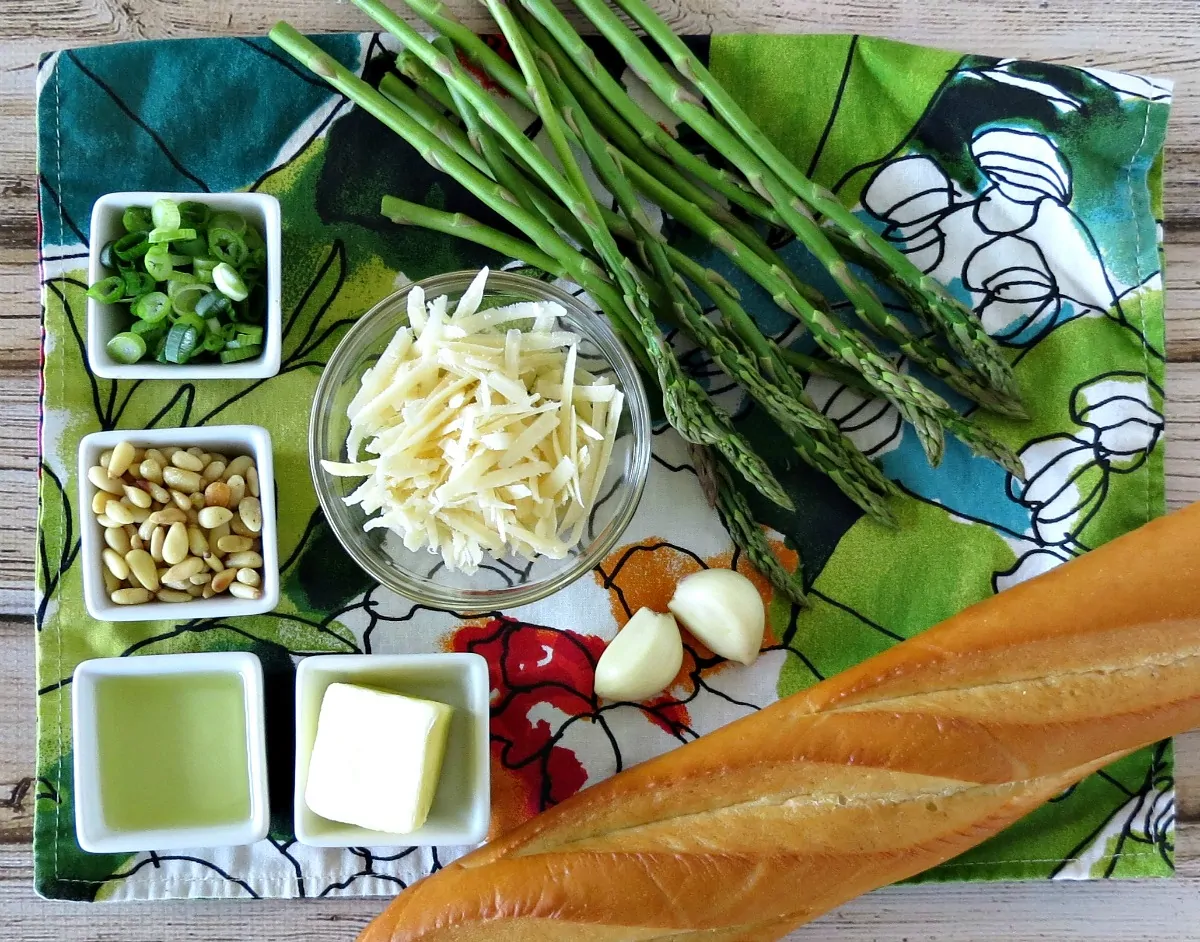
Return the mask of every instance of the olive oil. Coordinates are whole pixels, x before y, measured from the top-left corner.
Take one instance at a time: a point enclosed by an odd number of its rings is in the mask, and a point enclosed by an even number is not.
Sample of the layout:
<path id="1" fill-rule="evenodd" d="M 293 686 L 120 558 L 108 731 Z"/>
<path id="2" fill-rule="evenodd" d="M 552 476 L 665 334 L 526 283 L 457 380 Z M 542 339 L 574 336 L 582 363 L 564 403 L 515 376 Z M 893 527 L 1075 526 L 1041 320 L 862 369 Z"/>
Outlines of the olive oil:
<path id="1" fill-rule="evenodd" d="M 108 676 L 97 681 L 95 696 L 98 743 L 101 811 L 107 827 L 114 830 L 133 831 L 230 825 L 246 820 L 252 813 L 244 686 L 238 673 L 195 673 L 179 673 L 156 676 Z"/>

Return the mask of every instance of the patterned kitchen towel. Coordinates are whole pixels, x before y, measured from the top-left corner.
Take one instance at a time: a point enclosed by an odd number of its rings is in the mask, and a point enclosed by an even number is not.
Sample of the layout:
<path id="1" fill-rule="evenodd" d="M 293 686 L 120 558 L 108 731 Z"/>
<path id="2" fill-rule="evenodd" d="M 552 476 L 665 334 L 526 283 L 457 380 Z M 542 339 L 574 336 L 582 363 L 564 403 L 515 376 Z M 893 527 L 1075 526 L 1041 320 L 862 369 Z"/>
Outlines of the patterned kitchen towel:
<path id="1" fill-rule="evenodd" d="M 45 355 L 38 558 L 39 785 L 35 834 L 37 890 L 48 897 L 83 899 L 390 894 L 466 850 L 460 847 L 315 849 L 297 845 L 291 832 L 291 679 L 296 660 L 314 652 L 478 651 L 491 663 L 494 828 L 501 831 L 617 770 L 676 746 L 868 657 L 985 597 L 1069 559 L 1163 512 L 1163 301 L 1160 259 L 1160 172 L 1170 87 L 1136 76 L 934 51 L 867 38 L 727 36 L 700 44 L 717 74 L 794 159 L 977 310 L 1010 354 L 1033 417 L 1027 422 L 980 419 L 1021 454 L 1028 476 L 1022 484 L 951 440 L 942 466 L 933 470 L 893 410 L 824 379 L 812 380 L 810 394 L 905 490 L 895 531 L 870 524 L 825 481 L 790 463 L 766 422 L 699 357 L 688 361 L 737 412 L 740 425 L 777 462 L 797 501 L 794 514 L 757 506 L 788 562 L 802 555 L 812 604 L 802 611 L 770 595 L 767 651 L 749 670 L 692 647 L 672 690 L 646 705 L 599 704 L 592 691 L 592 668 L 604 644 L 639 605 L 662 609 L 677 578 L 705 566 L 745 566 L 705 502 L 681 440 L 658 429 L 652 473 L 639 513 L 617 549 L 589 576 L 545 602 L 475 620 L 426 609 L 380 590 L 340 550 L 316 507 L 304 448 L 309 407 L 322 365 L 357 315 L 406 280 L 508 260 L 447 237 L 392 225 L 377 212 L 383 193 L 478 214 L 475 200 L 262 38 L 152 42 L 54 53 L 39 65 L 39 153 Z M 268 669 L 273 826 L 269 839 L 248 848 L 123 855 L 83 854 L 73 836 L 70 716 L 71 670 L 89 656 L 228 649 L 254 650 Z M 81 598 L 75 455 L 81 436 L 94 430 L 249 422 L 264 424 L 275 439 L 283 600 L 274 614 L 221 621 L 100 624 L 86 617 Z M 90 374 L 84 357 L 86 238 L 92 201 L 111 190 L 245 190 L 276 193 L 284 218 L 283 369 L 267 382 L 112 382 Z M 1172 871 L 1174 802 L 1170 743 L 1134 754 L 1082 783 L 1006 832 L 923 879 L 956 880 L 1167 875 Z M 672 232 L 681 245 L 734 280 L 765 329 L 791 343 L 796 325 L 706 248 Z M 377 82 L 389 60 L 377 35 L 322 36 L 328 52 Z M 795 244 L 781 247 L 794 265 L 822 284 Z M 517 578 L 498 567 L 483 578 Z"/>

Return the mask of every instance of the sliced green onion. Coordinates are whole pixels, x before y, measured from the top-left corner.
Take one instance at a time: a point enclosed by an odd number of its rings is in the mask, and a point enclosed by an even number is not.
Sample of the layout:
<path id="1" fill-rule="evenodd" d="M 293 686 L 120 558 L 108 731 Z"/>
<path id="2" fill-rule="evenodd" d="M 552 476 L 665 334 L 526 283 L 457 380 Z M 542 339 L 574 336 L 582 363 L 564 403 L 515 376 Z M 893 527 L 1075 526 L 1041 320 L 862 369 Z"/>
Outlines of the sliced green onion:
<path id="1" fill-rule="evenodd" d="M 153 222 L 150 210 L 145 207 L 131 206 L 125 210 L 122 219 L 123 225 L 128 233 L 146 232 L 153 228 Z"/>
<path id="2" fill-rule="evenodd" d="M 208 233 L 208 241 L 211 254 L 220 261 L 234 266 L 239 265 L 244 261 L 249 251 L 241 235 L 231 230 L 224 228 L 209 228 Z"/>
<path id="3" fill-rule="evenodd" d="M 205 320 L 197 315 L 193 312 L 184 312 L 173 318 L 174 323 L 189 326 L 196 330 L 198 335 L 204 335 L 207 331 L 207 325 Z"/>
<path id="4" fill-rule="evenodd" d="M 201 347 L 202 350 L 209 353 L 218 353 L 224 349 L 225 343 L 224 338 L 218 333 L 209 332 L 205 334 Z"/>
<path id="5" fill-rule="evenodd" d="M 116 241 L 113 246 L 113 251 L 120 260 L 131 261 L 145 255 L 149 248 L 149 242 L 145 231 L 129 232 Z"/>
<path id="6" fill-rule="evenodd" d="M 173 309 L 171 301 L 166 294 L 159 292 L 150 292 L 139 297 L 134 301 L 131 309 L 134 316 L 140 319 L 154 323 L 161 322 Z"/>
<path id="7" fill-rule="evenodd" d="M 172 200 L 165 197 L 156 201 L 151 208 L 151 216 L 155 228 L 164 229 L 175 229 L 180 227 L 181 219 L 179 205 Z"/>
<path id="8" fill-rule="evenodd" d="M 252 359 L 258 357 L 262 351 L 262 346 L 250 346 L 240 348 L 223 350 L 220 354 L 220 359 L 222 363 L 232 363 Z"/>
<path id="9" fill-rule="evenodd" d="M 173 297 L 176 291 L 185 285 L 196 284 L 199 280 L 195 275 L 184 271 L 172 270 L 167 276 L 167 290 L 168 296 Z"/>
<path id="10" fill-rule="evenodd" d="M 140 272 L 134 269 L 130 269 L 122 272 L 121 276 L 124 284 L 124 298 L 133 299 L 154 290 L 157 281 L 146 272 Z"/>
<path id="11" fill-rule="evenodd" d="M 217 317 L 228 317 L 232 311 L 232 303 L 228 297 L 218 291 L 211 291 L 198 302 L 195 309 L 195 313 L 202 318 Z"/>
<path id="12" fill-rule="evenodd" d="M 176 242 L 171 246 L 174 252 L 194 258 L 198 256 L 206 256 L 209 250 L 207 239 L 201 235 L 197 235 L 197 237 L 190 239 Z"/>
<path id="13" fill-rule="evenodd" d="M 162 228 L 155 228 L 149 234 L 148 238 L 150 243 L 164 243 L 186 241 L 196 239 L 198 231 L 194 228 L 176 228 L 172 229 Z"/>
<path id="14" fill-rule="evenodd" d="M 200 339 L 199 332 L 192 325 L 176 323 L 168 332 L 164 349 L 164 356 L 170 363 L 181 364 L 187 362 L 195 351 Z"/>
<path id="15" fill-rule="evenodd" d="M 237 339 L 244 344 L 261 344 L 263 340 L 264 330 L 263 326 L 248 324 L 238 324 L 236 334 Z"/>
<path id="16" fill-rule="evenodd" d="M 94 284 L 87 291 L 87 296 L 102 303 L 114 303 L 120 300 L 124 293 L 124 279 L 120 276 L 109 276 Z"/>
<path id="17" fill-rule="evenodd" d="M 214 283 L 219 291 L 235 301 L 245 300 L 248 296 L 249 290 L 237 271 L 229 264 L 222 262 L 213 271 Z"/>
<path id="18" fill-rule="evenodd" d="M 157 281 L 164 281 L 175 268 L 168 247 L 160 243 L 150 248 L 145 255 L 143 260 L 147 273 Z"/>
<path id="19" fill-rule="evenodd" d="M 210 286 L 198 283 L 184 285 L 179 288 L 174 295 L 170 295 L 175 310 L 185 314 L 194 312 L 197 305 L 208 293 L 215 293 Z"/>
<path id="20" fill-rule="evenodd" d="M 208 222 L 208 229 L 224 228 L 240 235 L 246 233 L 248 228 L 246 218 L 237 212 L 229 211 L 219 211 L 212 214 Z"/>
<path id="21" fill-rule="evenodd" d="M 115 240 L 106 243 L 102 248 L 99 257 L 100 265 L 108 269 L 118 268 L 118 260 L 114 253 Z"/>
<path id="22" fill-rule="evenodd" d="M 135 320 L 130 329 L 134 333 L 143 337 L 147 344 L 159 338 L 160 334 L 165 334 L 166 330 L 166 325 L 162 322 L 157 323 L 141 320 Z"/>
<path id="23" fill-rule="evenodd" d="M 185 201 L 179 204 L 179 210 L 181 218 L 181 225 L 198 228 L 206 225 L 210 217 L 210 209 L 206 204 L 195 201 Z"/>
<path id="24" fill-rule="evenodd" d="M 106 349 L 109 355 L 120 364 L 132 364 L 138 362 L 145 354 L 147 348 L 144 339 L 137 334 L 130 332 L 124 332 L 116 335 L 107 342 Z"/>

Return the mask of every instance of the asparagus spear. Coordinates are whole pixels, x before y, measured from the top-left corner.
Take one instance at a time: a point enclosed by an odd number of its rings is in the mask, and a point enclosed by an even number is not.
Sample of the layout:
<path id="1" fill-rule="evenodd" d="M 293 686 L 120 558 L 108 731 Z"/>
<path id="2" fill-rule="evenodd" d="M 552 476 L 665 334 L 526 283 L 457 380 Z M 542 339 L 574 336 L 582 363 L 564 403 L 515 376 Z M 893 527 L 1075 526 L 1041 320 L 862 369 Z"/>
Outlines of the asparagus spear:
<path id="1" fill-rule="evenodd" d="M 723 463 L 707 449 L 700 446 L 689 446 L 689 452 L 702 488 L 712 506 L 717 509 L 724 525 L 734 542 L 761 573 L 792 602 L 802 607 L 807 604 L 803 586 L 803 575 L 799 563 L 795 572 L 789 573 L 775 555 L 762 529 L 754 520 L 750 507 Z"/>
<path id="2" fill-rule="evenodd" d="M 941 284 L 921 271 L 907 256 L 856 218 L 832 193 L 805 177 L 753 122 L 662 19 L 642 0 L 616 0 L 617 4 L 653 39 L 678 69 L 710 103 L 745 146 L 752 150 L 790 191 L 841 228 L 854 243 L 883 260 L 912 291 L 917 311 L 946 332 L 947 338 L 960 355 L 987 376 L 995 389 L 1015 397 L 1018 393 L 1012 367 L 972 313 L 954 299 Z M 628 51 L 646 53 L 635 68 L 653 59 L 639 40 L 636 45 L 626 44 Z M 588 10 L 595 8 L 598 0 L 577 0 L 577 4 L 596 22 Z M 728 138 L 728 130 L 714 121 L 709 130 L 716 128 Z M 726 153 L 717 142 L 709 142 Z M 705 131 L 693 125 L 707 139 Z"/>
<path id="3" fill-rule="evenodd" d="M 420 59 L 406 49 L 401 49 L 396 55 L 396 66 L 399 73 L 428 94 L 447 112 L 455 111 L 453 103 L 443 83 L 436 81 L 437 77 Z"/>
<path id="4" fill-rule="evenodd" d="M 466 133 L 434 108 L 421 99 L 415 91 L 394 75 L 385 74 L 378 85 L 380 93 L 428 131 L 436 136 L 462 156 L 466 160 L 482 172 L 488 173 L 488 166 L 485 160 L 471 147 Z"/>

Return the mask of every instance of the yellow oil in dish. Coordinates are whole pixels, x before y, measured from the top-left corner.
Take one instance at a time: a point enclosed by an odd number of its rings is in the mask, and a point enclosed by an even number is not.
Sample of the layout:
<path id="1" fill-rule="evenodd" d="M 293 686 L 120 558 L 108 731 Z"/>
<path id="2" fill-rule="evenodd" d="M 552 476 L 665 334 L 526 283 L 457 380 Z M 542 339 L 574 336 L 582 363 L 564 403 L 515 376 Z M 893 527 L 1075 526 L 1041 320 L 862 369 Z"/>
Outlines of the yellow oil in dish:
<path id="1" fill-rule="evenodd" d="M 152 676 L 111 676 L 97 681 L 96 698 L 101 807 L 106 826 L 119 832 L 221 826 L 245 821 L 251 814 L 251 803 L 244 688 L 240 674 L 217 672 Z"/>

